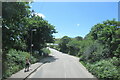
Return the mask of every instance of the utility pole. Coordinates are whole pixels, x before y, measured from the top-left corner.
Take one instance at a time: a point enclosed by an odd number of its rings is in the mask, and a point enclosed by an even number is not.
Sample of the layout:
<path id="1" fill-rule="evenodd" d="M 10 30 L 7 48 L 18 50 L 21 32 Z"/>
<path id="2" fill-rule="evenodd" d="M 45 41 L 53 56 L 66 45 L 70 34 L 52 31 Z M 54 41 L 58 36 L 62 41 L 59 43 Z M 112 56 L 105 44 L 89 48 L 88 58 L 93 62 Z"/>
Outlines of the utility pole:
<path id="1" fill-rule="evenodd" d="M 33 36 L 33 31 L 36 31 L 36 29 L 31 29 L 31 40 L 30 51 L 30 58 L 32 54 L 32 47 L 34 46 L 32 42 L 33 38 L 32 40 Z"/>

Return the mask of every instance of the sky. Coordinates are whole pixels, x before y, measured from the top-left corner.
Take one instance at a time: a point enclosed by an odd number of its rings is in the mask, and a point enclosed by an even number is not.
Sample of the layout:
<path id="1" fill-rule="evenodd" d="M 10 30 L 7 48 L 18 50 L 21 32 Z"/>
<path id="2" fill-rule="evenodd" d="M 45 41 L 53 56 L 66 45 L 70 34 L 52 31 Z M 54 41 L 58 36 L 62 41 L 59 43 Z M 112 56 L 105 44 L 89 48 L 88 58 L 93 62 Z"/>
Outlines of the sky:
<path id="1" fill-rule="evenodd" d="M 72 37 L 80 36 L 85 37 L 90 31 L 93 26 L 98 23 L 102 23 L 104 21 L 109 20 L 107 19 L 112 20 L 114 17 L 117 21 L 118 19 L 118 3 L 116 2 L 35 2 L 30 5 L 32 10 L 33 9 L 36 13 L 37 15 L 41 16 L 51 24 L 55 26 L 55 30 L 56 29 L 58 33 L 54 34 L 55 38 L 60 38 L 64 36 L 68 36 L 74 38 Z"/>
<path id="2" fill-rule="evenodd" d="M 32 1 L 39 2 L 119 2 L 119 0 L 34 0 Z"/>

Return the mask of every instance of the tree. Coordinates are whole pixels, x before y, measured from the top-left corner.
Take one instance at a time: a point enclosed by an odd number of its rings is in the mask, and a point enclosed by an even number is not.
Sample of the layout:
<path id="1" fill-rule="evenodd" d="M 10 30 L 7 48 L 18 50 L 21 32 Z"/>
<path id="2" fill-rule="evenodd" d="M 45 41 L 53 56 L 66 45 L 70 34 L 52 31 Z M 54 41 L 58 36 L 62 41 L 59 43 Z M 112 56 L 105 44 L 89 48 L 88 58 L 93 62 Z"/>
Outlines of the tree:
<path id="1" fill-rule="evenodd" d="M 79 41 L 84 39 L 80 36 L 78 36 L 74 38 Z"/>
<path id="2" fill-rule="evenodd" d="M 33 16 L 32 19 L 29 19 L 30 23 L 29 27 L 28 25 L 29 29 L 28 27 L 28 33 L 26 34 L 26 38 L 27 42 L 26 42 L 28 49 L 27 47 L 28 50 L 28 52 L 31 46 L 31 35 L 32 37 L 33 51 L 37 50 L 38 52 L 41 48 L 45 47 L 46 43 L 54 42 L 54 38 L 52 34 L 57 32 L 56 31 L 54 28 L 55 26 L 52 25 L 48 23 L 49 22 L 45 20 L 38 16 Z M 36 31 L 32 32 L 33 29 L 36 29 Z"/>
<path id="3" fill-rule="evenodd" d="M 43 18 L 38 16 L 34 14 L 32 16 L 32 12 L 34 11 L 30 11 L 29 3 L 27 2 L 16 2 L 10 3 L 4 2 L 6 3 L 3 3 L 3 33 L 3 49 L 7 50 L 8 49 L 13 48 L 18 50 L 22 50 L 26 51 L 27 48 L 27 51 L 30 51 L 31 43 L 31 35 L 32 37 L 32 43 L 34 44 L 33 49 L 34 50 L 39 50 L 45 46 L 45 43 L 49 42 L 53 42 L 54 40 L 54 38 L 52 34 L 56 32 L 54 28 L 56 27 L 48 23 L 49 22 L 43 19 Z M 32 32 L 32 29 L 36 29 L 36 32 Z M 10 11 L 12 12 L 9 12 Z"/>
<path id="4" fill-rule="evenodd" d="M 3 50 L 5 50 L 13 47 L 18 49 L 19 47 L 19 49 L 24 46 L 21 45 L 20 44 L 24 43 L 24 39 L 22 39 L 23 32 L 26 30 L 24 30 L 26 26 L 25 23 L 26 25 L 25 18 L 28 17 L 29 17 L 30 12 L 29 7 L 30 9 L 29 4 L 28 2 L 3 2 L 2 5 L 2 10 L 3 18 L 2 27 L 3 31 L 2 29 L 3 41 L 4 46 L 3 44 Z"/>
<path id="5" fill-rule="evenodd" d="M 63 53 L 68 53 L 68 49 L 69 50 L 67 46 L 67 45 L 71 39 L 70 37 L 66 36 L 64 36 L 64 37 L 60 39 L 60 41 L 59 45 L 60 51 L 65 52 Z"/>
<path id="6" fill-rule="evenodd" d="M 80 49 L 80 43 L 81 41 L 76 40 L 72 40 L 68 42 L 67 46 L 69 50 L 69 52 L 67 52 L 71 55 L 73 55 L 77 56 Z"/>
<path id="7" fill-rule="evenodd" d="M 115 19 L 111 20 L 112 21 L 109 20 L 105 21 L 101 24 L 98 24 L 93 27 L 90 33 L 94 40 L 98 40 L 99 42 L 100 43 L 104 45 L 106 49 L 107 47 L 109 50 L 108 49 L 109 53 L 108 51 L 109 57 L 113 57 L 114 55 L 113 51 L 117 51 L 116 50 L 118 46 L 119 43 L 120 45 L 120 41 L 119 37 L 120 39 L 119 32 L 120 28 L 117 26 L 119 26 L 119 22 L 115 21 Z"/>
<path id="8" fill-rule="evenodd" d="M 20 61 L 24 62 L 24 61 L 26 57 L 25 56 L 30 53 L 28 53 L 30 50 L 31 44 L 31 40 L 34 45 L 32 48 L 33 48 L 33 51 L 39 51 L 40 49 L 45 47 L 47 42 L 52 42 L 54 41 L 54 37 L 55 36 L 51 35 L 57 31 L 53 28 L 56 27 L 52 25 L 45 20 L 41 17 L 35 15 L 32 15 L 32 11 L 30 11 L 29 2 L 4 2 L 2 5 L 3 19 L 2 34 L 3 38 L 2 39 L 3 45 L 2 49 L 3 53 L 3 77 L 9 76 L 13 73 L 14 73 L 24 67 L 25 66 L 20 66 L 24 64 Z M 34 54 L 30 56 L 32 62 L 36 62 L 39 59 L 40 55 L 39 53 L 34 53 Z M 32 32 L 33 29 L 36 29 L 36 32 Z M 14 61 L 9 61 L 9 60 L 13 60 Z M 36 56 L 37 54 L 37 58 Z M 17 65 L 16 63 L 17 61 Z"/>

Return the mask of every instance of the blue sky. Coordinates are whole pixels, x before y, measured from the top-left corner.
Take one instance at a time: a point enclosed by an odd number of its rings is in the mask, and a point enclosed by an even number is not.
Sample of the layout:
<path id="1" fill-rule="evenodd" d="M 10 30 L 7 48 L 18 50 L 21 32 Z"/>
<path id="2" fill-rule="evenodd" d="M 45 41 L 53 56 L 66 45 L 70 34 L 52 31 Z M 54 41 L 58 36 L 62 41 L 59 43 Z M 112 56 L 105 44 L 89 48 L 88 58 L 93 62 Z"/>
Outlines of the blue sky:
<path id="1" fill-rule="evenodd" d="M 56 26 L 55 29 L 59 32 L 55 34 L 54 33 L 55 38 L 60 38 L 64 36 L 74 37 L 79 36 L 85 37 L 85 35 L 89 33 L 91 29 L 95 24 L 100 23 L 108 19 L 111 20 L 114 18 L 118 19 L 118 3 L 116 2 L 35 2 L 31 4 L 32 9 L 41 16 L 50 23 Z"/>

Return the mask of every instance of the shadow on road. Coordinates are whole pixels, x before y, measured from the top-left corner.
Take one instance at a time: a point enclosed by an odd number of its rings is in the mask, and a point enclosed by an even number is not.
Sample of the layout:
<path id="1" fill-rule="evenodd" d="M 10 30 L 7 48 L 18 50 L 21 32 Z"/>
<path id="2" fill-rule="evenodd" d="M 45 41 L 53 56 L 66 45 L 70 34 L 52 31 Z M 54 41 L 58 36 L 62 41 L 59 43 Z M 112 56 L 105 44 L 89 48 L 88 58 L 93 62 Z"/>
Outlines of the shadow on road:
<path id="1" fill-rule="evenodd" d="M 55 61 L 59 58 L 55 58 L 54 56 L 49 55 L 49 56 L 41 60 L 40 59 L 40 64 L 41 62 L 44 63 L 50 63 Z"/>

